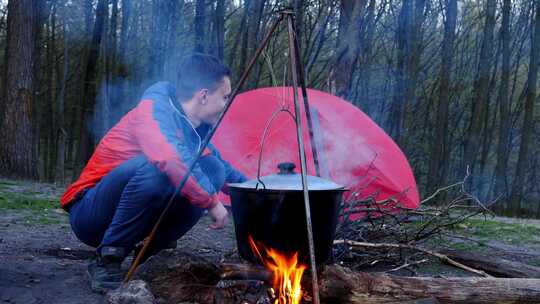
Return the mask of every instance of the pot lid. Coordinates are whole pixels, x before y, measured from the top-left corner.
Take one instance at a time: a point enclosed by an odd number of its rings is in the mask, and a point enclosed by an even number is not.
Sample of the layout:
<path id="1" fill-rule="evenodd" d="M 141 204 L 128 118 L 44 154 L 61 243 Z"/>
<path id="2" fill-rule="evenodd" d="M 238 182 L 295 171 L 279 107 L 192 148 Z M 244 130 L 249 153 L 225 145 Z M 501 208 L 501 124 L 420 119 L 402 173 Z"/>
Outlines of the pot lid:
<path id="1" fill-rule="evenodd" d="M 250 189 L 282 190 L 293 190 L 302 191 L 303 187 L 301 178 L 301 174 L 294 172 L 296 166 L 292 163 L 281 163 L 277 165 L 279 170 L 278 174 L 268 175 L 260 178 L 260 181 L 254 179 L 241 183 L 232 183 L 228 185 L 231 187 Z M 315 176 L 307 175 L 308 190 L 340 190 L 344 189 L 344 186 L 335 183 L 329 180 Z"/>

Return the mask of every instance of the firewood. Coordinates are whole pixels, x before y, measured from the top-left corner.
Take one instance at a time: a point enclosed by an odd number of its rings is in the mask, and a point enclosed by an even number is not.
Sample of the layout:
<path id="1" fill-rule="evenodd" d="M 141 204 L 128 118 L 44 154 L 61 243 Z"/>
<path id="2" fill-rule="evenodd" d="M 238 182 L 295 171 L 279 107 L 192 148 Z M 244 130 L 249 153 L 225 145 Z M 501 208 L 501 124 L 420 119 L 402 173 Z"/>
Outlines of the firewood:
<path id="1" fill-rule="evenodd" d="M 520 262 L 508 260 L 491 256 L 484 255 L 476 253 L 453 250 L 443 250 L 441 253 L 456 261 L 476 269 L 482 270 L 496 277 L 519 278 L 540 278 L 540 267 L 531 266 Z"/>
<path id="2" fill-rule="evenodd" d="M 239 264 L 225 263 L 221 265 L 221 280 L 256 280 L 263 281 L 269 283 L 272 281 L 272 273 L 261 266 L 252 265 L 246 264 Z"/>
<path id="3" fill-rule="evenodd" d="M 336 265 L 328 265 L 319 269 L 321 303 L 361 303 L 368 304 L 391 303 L 454 303 L 458 304 L 507 303 L 540 303 L 540 279 L 459 277 L 449 278 L 415 277 L 402 277 L 379 273 L 356 272 Z M 238 279 L 249 280 L 271 281 L 271 272 L 257 266 L 246 264 L 217 264 L 193 255 L 179 252 L 162 252 L 141 266 L 138 276 L 148 282 L 152 292 L 157 297 L 164 299 L 170 303 L 188 302 L 205 303 L 238 303 L 217 287 L 219 282 L 230 280 L 240 287 Z M 310 292 L 309 273 L 302 279 L 308 296 Z"/>
<path id="4" fill-rule="evenodd" d="M 360 303 L 367 304 L 390 303 L 401 303 L 426 298 L 436 299 L 440 304 L 452 303 L 456 304 L 509 303 L 540 303 L 540 279 L 523 279 L 463 277 L 445 278 L 419 277 L 401 277 L 378 273 L 355 272 L 339 266 L 328 266 L 322 271 L 320 285 L 321 299 L 322 303 Z"/>

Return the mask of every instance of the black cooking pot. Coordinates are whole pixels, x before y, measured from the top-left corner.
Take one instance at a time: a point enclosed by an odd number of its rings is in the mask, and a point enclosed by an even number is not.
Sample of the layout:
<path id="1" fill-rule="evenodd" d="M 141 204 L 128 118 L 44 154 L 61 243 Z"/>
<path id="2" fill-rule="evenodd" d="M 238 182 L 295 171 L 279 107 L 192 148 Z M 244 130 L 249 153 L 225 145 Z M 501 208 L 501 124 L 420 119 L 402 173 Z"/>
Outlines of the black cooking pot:
<path id="1" fill-rule="evenodd" d="M 253 253 L 248 242 L 248 236 L 268 247 L 276 249 L 289 254 L 299 251 L 299 260 L 304 263 L 309 263 L 309 251 L 303 191 L 301 175 L 294 172 L 295 165 L 291 163 L 282 163 L 278 165 L 279 173 L 241 183 L 229 184 L 233 215 L 238 249 L 241 257 L 255 263 L 259 262 Z M 338 220 L 338 214 L 343 192 L 347 190 L 342 186 L 321 178 L 307 175 L 307 179 L 316 259 L 317 264 L 323 264 L 329 260 L 336 227 Z"/>

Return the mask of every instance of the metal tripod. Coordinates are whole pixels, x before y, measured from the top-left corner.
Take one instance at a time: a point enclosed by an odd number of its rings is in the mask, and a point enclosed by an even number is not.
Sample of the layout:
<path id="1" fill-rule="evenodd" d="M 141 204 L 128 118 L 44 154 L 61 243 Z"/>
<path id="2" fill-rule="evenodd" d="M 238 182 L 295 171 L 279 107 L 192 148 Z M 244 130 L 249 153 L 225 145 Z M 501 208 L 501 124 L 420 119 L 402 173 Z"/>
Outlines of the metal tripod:
<path id="1" fill-rule="evenodd" d="M 310 207 L 307 180 L 307 172 L 305 148 L 302 136 L 302 128 L 299 101 L 298 100 L 298 86 L 300 85 L 302 93 L 309 132 L 311 142 L 314 142 L 311 114 L 308 102 L 307 91 L 304 70 L 300 57 L 300 52 L 294 25 L 294 13 L 290 10 L 283 10 L 278 14 L 280 15 L 264 38 L 261 44 L 250 61 L 233 91 L 229 102 L 221 113 L 216 123 L 209 131 L 205 137 L 199 150 L 196 156 L 190 164 L 186 173 L 165 207 L 149 235 L 145 240 L 142 248 L 139 252 L 128 271 L 124 279 L 124 283 L 128 282 L 133 276 L 149 246 L 152 242 L 160 225 L 168 211 L 172 205 L 174 198 L 182 189 L 186 183 L 192 171 L 233 102 L 250 73 L 255 63 L 282 21 L 286 20 L 287 24 L 290 65 L 291 70 L 295 112 L 295 120 L 301 167 L 301 178 L 302 182 L 305 208 L 310 259 L 312 277 L 313 299 L 313 303 L 320 304 L 317 273 Z M 317 175 L 320 176 L 320 171 L 317 151 L 315 145 L 311 145 Z"/>

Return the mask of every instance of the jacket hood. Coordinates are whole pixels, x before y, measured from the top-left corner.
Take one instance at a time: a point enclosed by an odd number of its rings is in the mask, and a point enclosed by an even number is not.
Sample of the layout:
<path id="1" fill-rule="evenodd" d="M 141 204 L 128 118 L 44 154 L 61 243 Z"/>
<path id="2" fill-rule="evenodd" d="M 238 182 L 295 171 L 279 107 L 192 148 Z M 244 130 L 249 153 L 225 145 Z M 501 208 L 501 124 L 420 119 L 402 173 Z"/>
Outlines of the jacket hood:
<path id="1" fill-rule="evenodd" d="M 170 82 L 164 81 L 160 81 L 150 86 L 143 94 L 142 99 L 151 99 L 157 102 L 169 102 L 169 98 L 176 100 L 176 90 L 174 86 Z"/>
<path id="2" fill-rule="evenodd" d="M 172 106 L 185 120 L 189 122 L 188 118 L 185 115 L 185 113 L 182 108 L 177 104 L 176 99 L 176 89 L 170 82 L 166 81 L 161 81 L 154 84 L 144 91 L 142 99 L 150 99 L 159 104 L 166 105 L 166 107 Z M 198 127 L 193 129 L 201 136 L 202 137 L 206 136 L 207 132 L 210 130 L 211 126 L 207 124 L 203 123 Z M 173 104 L 170 104 L 170 100 L 173 100 Z"/>

